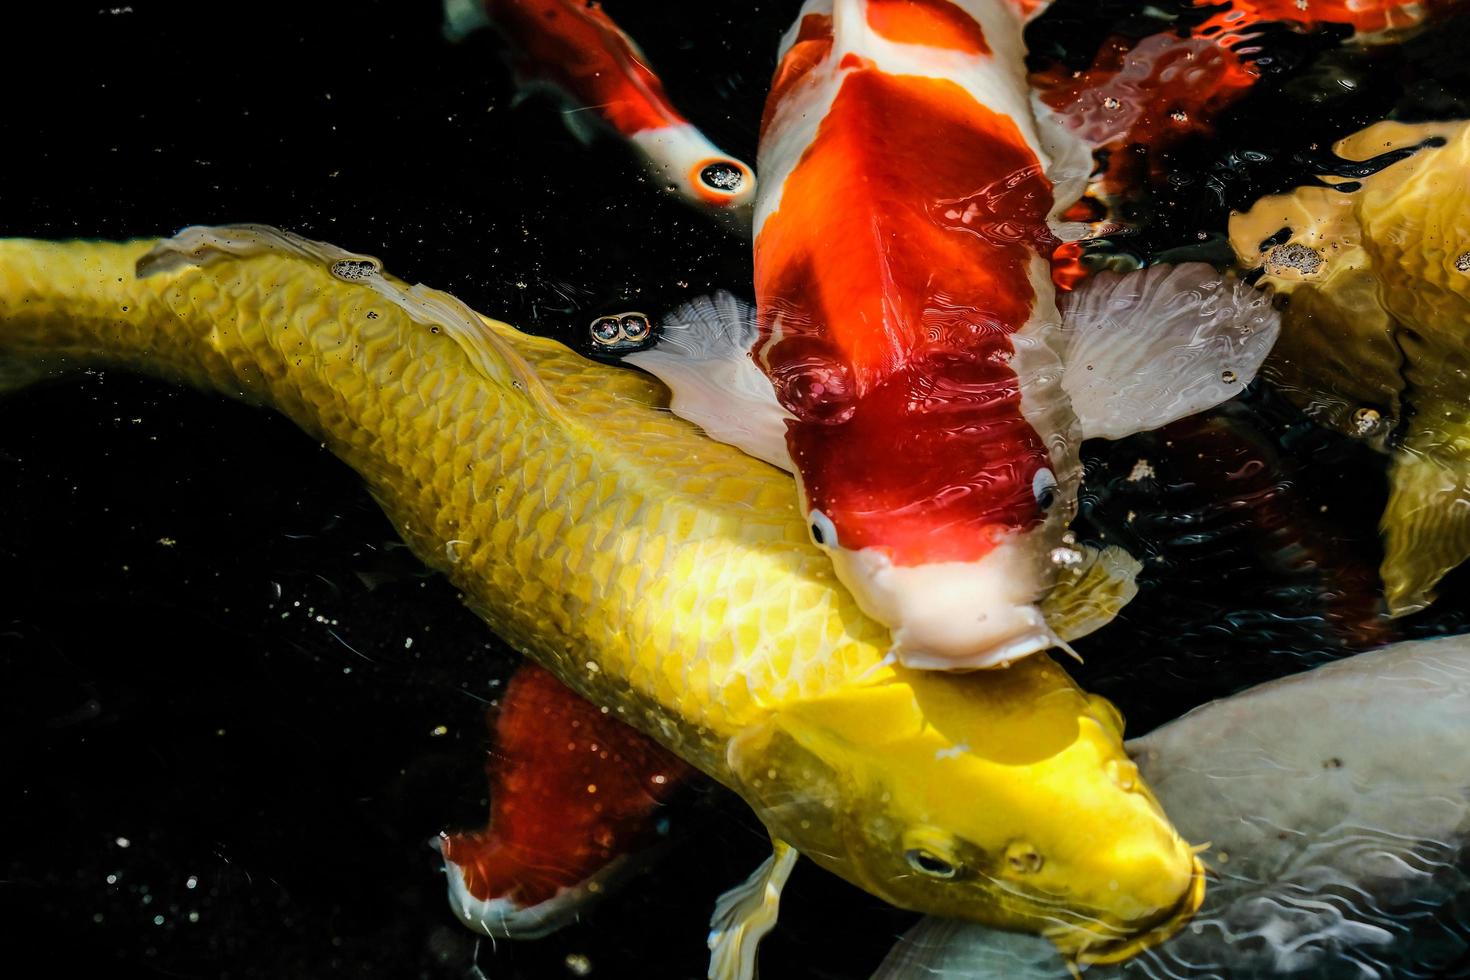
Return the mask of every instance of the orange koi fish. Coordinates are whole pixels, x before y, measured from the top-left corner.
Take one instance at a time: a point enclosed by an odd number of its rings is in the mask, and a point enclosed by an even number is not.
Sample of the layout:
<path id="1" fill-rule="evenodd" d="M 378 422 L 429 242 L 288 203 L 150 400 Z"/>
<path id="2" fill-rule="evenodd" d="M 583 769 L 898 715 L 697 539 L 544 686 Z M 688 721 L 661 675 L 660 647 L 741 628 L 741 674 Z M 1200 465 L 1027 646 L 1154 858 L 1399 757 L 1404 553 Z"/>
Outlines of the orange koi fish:
<path id="1" fill-rule="evenodd" d="M 1194 0 L 1194 7 L 1219 7 L 1203 23 L 1188 31 L 1170 30 L 1135 40 L 1117 36 L 1107 38 L 1087 71 L 1071 72 L 1059 66 L 1032 75 L 1032 82 L 1069 130 L 1098 154 L 1098 169 L 1091 184 L 1091 195 L 1105 202 L 1139 188 L 1145 160 L 1157 167 L 1158 153 L 1190 136 L 1210 133 L 1216 116 L 1247 95 L 1262 75 L 1254 59 L 1262 50 L 1254 44 L 1265 24 L 1282 24 L 1303 32 L 1334 25 L 1351 27 L 1350 43 L 1366 45 L 1396 41 L 1453 8 L 1463 6 L 1463 0 L 1251 0 L 1236 0 L 1223 4 Z"/>
<path id="2" fill-rule="evenodd" d="M 1063 539 L 1076 504 L 1079 441 L 1086 435 L 1119 436 L 1162 424 L 1229 397 L 1248 379 L 1274 339 L 1275 317 L 1258 295 L 1204 266 L 1152 269 L 1126 279 L 1106 277 L 1073 300 L 1075 330 L 1060 323 L 1049 262 L 1064 240 L 1081 232 L 1056 220 L 1079 196 L 1091 165 L 1088 151 L 1033 100 L 1024 65 L 1023 26 L 1046 4 L 1019 0 L 808 0 L 786 38 L 764 114 L 758 162 L 762 180 L 754 216 L 755 317 L 732 297 L 694 303 L 669 317 L 658 345 L 627 359 L 662 378 L 674 392 L 672 408 L 716 437 L 796 473 L 811 532 L 865 612 L 891 628 L 896 659 L 913 668 L 970 669 L 1003 665 L 1065 641 L 1066 624 L 1049 623 L 1037 603 L 1052 591 L 1059 569 L 1084 558 Z"/>
<path id="3" fill-rule="evenodd" d="M 755 190 L 755 175 L 749 166 L 716 147 L 671 104 L 660 81 L 633 40 L 596 3 L 585 0 L 446 0 L 447 31 L 458 37 L 488 23 L 510 43 L 515 70 L 523 87 L 549 86 L 575 108 L 565 116 L 574 132 L 586 136 L 591 130 L 580 121 L 592 117 L 632 145 L 658 179 L 690 203 L 747 226 Z"/>
<path id="4" fill-rule="evenodd" d="M 484 831 L 442 834 L 438 843 L 444 858 L 452 908 L 468 927 L 497 938 L 529 939 L 545 935 L 573 920 L 628 864 L 630 856 L 655 844 L 660 836 L 656 814 L 694 770 L 658 744 L 570 691 L 546 670 L 528 663 L 512 678 L 492 723 L 493 746 L 486 762 L 491 804 L 489 825 Z"/>

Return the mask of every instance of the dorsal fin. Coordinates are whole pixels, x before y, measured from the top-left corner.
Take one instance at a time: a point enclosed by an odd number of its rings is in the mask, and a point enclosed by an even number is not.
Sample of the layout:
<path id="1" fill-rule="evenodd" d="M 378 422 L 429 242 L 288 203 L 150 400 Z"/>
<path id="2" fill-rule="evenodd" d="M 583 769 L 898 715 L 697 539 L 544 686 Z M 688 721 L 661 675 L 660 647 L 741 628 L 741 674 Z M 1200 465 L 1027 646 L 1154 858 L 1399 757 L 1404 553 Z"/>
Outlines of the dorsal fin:
<path id="1" fill-rule="evenodd" d="M 505 339 L 497 335 L 462 301 L 448 293 L 419 284 L 408 286 L 384 273 L 381 261 L 374 257 L 348 251 L 329 243 L 315 241 L 266 225 L 246 224 L 221 226 L 190 226 L 157 246 L 136 262 L 136 275 L 140 278 L 172 272 L 186 266 L 201 267 L 225 258 L 246 258 L 271 253 L 295 256 L 324 266 L 335 279 L 368 288 L 402 310 L 414 322 L 442 329 L 460 347 L 476 370 L 487 379 L 524 393 L 549 414 L 561 416 L 562 407 L 531 366 Z"/>

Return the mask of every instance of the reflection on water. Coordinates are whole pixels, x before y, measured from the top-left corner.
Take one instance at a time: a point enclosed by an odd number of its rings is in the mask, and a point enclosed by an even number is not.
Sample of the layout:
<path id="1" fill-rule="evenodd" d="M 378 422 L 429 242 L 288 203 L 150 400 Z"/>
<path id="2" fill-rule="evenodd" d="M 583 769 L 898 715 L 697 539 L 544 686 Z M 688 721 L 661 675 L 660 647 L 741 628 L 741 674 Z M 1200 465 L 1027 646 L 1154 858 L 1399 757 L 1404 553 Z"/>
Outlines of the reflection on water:
<path id="1" fill-rule="evenodd" d="M 108 371 L 6 397 L 0 437 L 7 595 L 1 689 L 9 740 L 5 801 L 12 841 L 3 873 L 4 951 L 126 973 L 381 976 L 698 975 L 710 905 L 768 853 L 758 823 L 726 792 L 694 779 L 667 809 L 669 840 L 581 922 L 534 943 L 491 942 L 462 929 L 446 906 L 432 838 L 442 828 L 484 825 L 483 710 L 501 697 L 516 658 L 405 550 L 353 475 L 287 423 L 238 406 Z M 627 342 L 633 309 L 659 314 L 694 296 L 751 282 L 748 248 L 659 189 L 636 160 L 609 144 L 579 145 L 546 101 L 517 102 L 488 38 L 444 45 L 433 3 L 401 1 L 345 12 L 266 2 L 222 29 L 144 1 L 54 18 L 38 35 L 58 66 L 42 86 L 13 64 L 4 176 L 3 234 L 55 238 L 170 234 L 185 223 L 260 220 L 383 257 L 397 275 L 449 289 L 480 309 L 593 353 L 588 323 L 614 316 Z M 1466 573 L 1449 572 L 1433 605 L 1403 620 L 1380 617 L 1378 520 L 1388 499 L 1387 459 L 1362 441 L 1317 427 L 1277 390 L 1262 384 L 1211 414 L 1116 443 L 1084 445 L 1079 540 L 1124 546 L 1143 560 L 1139 594 L 1111 627 L 1079 643 L 1078 682 L 1115 702 L 1138 734 L 1214 697 L 1384 643 L 1463 630 Z M 1170 141 L 1144 127 L 1153 151 L 1108 172 L 1149 188 L 1117 211 L 1131 229 L 1099 247 L 1122 264 L 1164 256 L 1229 262 L 1228 213 L 1320 174 L 1331 142 L 1375 120 L 1470 116 L 1463 16 L 1381 48 L 1343 44 L 1345 31 L 1266 31 L 1253 58 L 1261 80 L 1209 105 L 1180 105 Z M 737 157 L 753 158 L 761 99 L 792 4 L 665 11 L 609 1 L 609 9 L 652 56 L 687 114 Z M 1295 896 L 1366 891 L 1380 918 L 1359 928 L 1353 963 L 1463 974 L 1462 870 L 1453 829 L 1433 836 L 1449 849 L 1405 860 L 1434 894 L 1397 883 L 1296 881 Z M 761 959 L 767 976 L 867 976 L 914 918 L 803 865 Z M 1060 2 L 1030 31 L 1035 63 L 1061 79 L 1090 66 L 1097 51 L 1180 31 L 1158 4 Z M 1362 718 L 1420 716 L 1411 709 L 1443 692 L 1431 686 L 1394 713 L 1387 693 L 1366 700 Z M 1377 743 L 1343 720 L 1341 760 Z M 1347 801 L 1374 805 L 1385 781 L 1366 778 Z M 1401 418 L 1397 407 L 1374 403 L 1373 437 Z M 1293 964 L 1252 958 L 1240 969 L 1268 975 Z M 1429 753 L 1464 737 L 1451 715 Z M 1186 824 L 1187 839 L 1222 838 Z M 1242 934 L 1259 925 L 1216 918 Z M 1369 856 L 1395 857 L 1365 837 Z M 1210 950 L 1172 962 L 1207 963 Z"/>

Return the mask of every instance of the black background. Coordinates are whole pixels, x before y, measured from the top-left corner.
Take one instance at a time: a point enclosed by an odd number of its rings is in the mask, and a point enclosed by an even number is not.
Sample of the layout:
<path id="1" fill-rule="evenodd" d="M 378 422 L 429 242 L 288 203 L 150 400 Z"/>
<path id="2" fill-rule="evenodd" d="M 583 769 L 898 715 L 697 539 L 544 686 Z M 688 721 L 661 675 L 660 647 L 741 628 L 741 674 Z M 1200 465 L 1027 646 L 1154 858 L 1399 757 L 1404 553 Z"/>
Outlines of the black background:
<path id="1" fill-rule="evenodd" d="M 491 947 L 453 920 L 428 839 L 440 829 L 484 821 L 483 715 L 514 663 L 446 585 L 409 556 L 352 473 L 279 418 L 217 398 L 105 372 L 6 396 L 0 406 L 0 856 L 0 963 L 44 963 L 54 975 L 206 977 L 572 977 L 567 957 L 585 957 L 593 976 L 702 976 L 706 920 L 715 895 L 744 877 L 765 853 L 760 827 L 739 805 L 704 787 L 676 809 L 683 833 L 670 853 L 579 924 L 542 942 Z M 545 98 L 518 101 L 491 39 L 444 42 L 434 0 L 212 5 L 106 0 L 5 14 L 0 123 L 0 234 L 52 237 L 166 236 L 184 225 L 260 221 L 381 257 L 392 273 L 453 291 L 476 308 L 578 345 L 593 314 L 632 306 L 655 312 L 713 287 L 749 290 L 749 248 L 660 193 L 615 143 L 578 144 Z M 1171 448 L 1149 439 L 1089 449 L 1087 511 L 1098 528 L 1141 508 L 1134 543 L 1152 556 L 1143 594 L 1117 624 L 1084 645 L 1083 681 L 1118 701 L 1139 732 L 1204 700 L 1342 652 L 1317 610 L 1316 579 L 1283 573 L 1212 481 L 1171 477 L 1120 487 L 1134 459 Z M 1404 47 L 1370 55 L 1338 53 L 1333 36 L 1271 35 L 1266 83 L 1220 125 L 1230 140 L 1199 140 L 1172 154 L 1146 230 L 1115 247 L 1147 255 L 1178 248 L 1217 249 L 1228 208 L 1298 181 L 1332 139 L 1388 114 L 1465 116 L 1467 29 L 1459 20 Z M 798 5 L 607 2 L 645 48 L 684 110 L 728 150 L 753 161 L 756 124 L 777 41 Z M 762 959 L 765 977 L 864 977 L 911 918 L 802 865 Z M 1381 459 L 1310 428 L 1267 392 L 1255 391 L 1240 417 L 1295 461 L 1280 487 L 1330 509 L 1322 550 L 1375 562 L 1374 523 L 1383 498 Z M 1032 31 L 1032 50 L 1083 65 L 1108 29 L 1156 30 L 1140 3 L 1061 3 Z M 1444 602 L 1405 635 L 1459 629 L 1464 587 L 1452 584 Z"/>

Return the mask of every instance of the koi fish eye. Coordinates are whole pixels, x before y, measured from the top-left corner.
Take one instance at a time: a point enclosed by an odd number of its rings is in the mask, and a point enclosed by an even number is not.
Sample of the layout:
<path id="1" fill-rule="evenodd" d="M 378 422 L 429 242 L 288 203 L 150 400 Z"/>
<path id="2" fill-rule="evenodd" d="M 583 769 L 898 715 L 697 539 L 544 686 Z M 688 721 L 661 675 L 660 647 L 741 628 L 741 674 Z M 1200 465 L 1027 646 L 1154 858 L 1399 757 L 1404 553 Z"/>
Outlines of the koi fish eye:
<path id="1" fill-rule="evenodd" d="M 1060 494 L 1059 486 L 1055 477 L 1050 469 L 1042 468 L 1035 473 L 1032 482 L 1033 496 L 1039 509 L 1043 513 L 1049 511 L 1059 498 Z"/>
<path id="2" fill-rule="evenodd" d="M 942 880 L 949 880 L 958 876 L 959 868 L 948 861 L 923 849 L 910 849 L 905 852 L 905 858 L 911 868 L 917 872 L 926 876 Z"/>
<path id="3" fill-rule="evenodd" d="M 818 546 L 827 547 L 838 547 L 838 538 L 835 526 L 831 520 L 819 510 L 813 510 L 809 515 L 811 523 L 810 528 L 813 540 Z"/>
<path id="4" fill-rule="evenodd" d="M 653 325 L 648 315 L 638 312 L 628 312 L 597 317 L 590 325 L 589 332 L 594 345 L 612 352 L 621 353 L 644 348 L 653 335 Z"/>
<path id="5" fill-rule="evenodd" d="M 704 166 L 699 173 L 699 180 L 705 187 L 719 192 L 734 193 L 741 189 L 745 179 L 742 168 L 730 161 L 717 161 Z"/>

